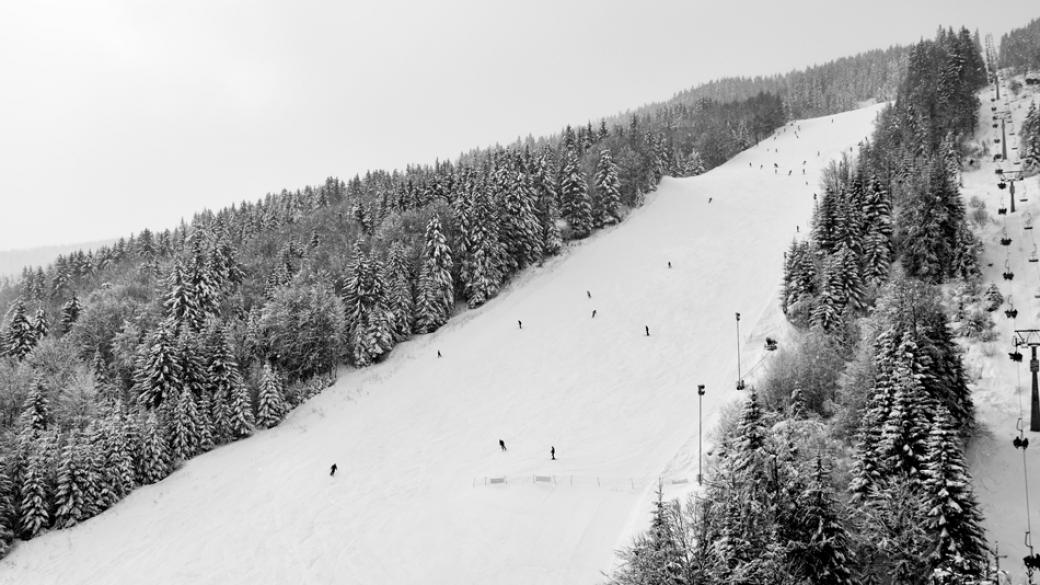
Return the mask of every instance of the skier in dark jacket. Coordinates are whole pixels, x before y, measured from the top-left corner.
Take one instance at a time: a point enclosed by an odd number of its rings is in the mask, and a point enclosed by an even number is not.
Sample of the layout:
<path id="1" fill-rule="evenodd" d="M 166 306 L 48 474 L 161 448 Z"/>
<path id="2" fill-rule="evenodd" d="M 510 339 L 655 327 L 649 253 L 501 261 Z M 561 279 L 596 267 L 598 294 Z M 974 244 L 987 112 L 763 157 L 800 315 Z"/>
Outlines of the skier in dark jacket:
<path id="1" fill-rule="evenodd" d="M 645 328 L 646 336 L 650 336 L 650 333 L 648 325 L 645 325 Z"/>
<path id="2" fill-rule="evenodd" d="M 506 444 L 505 446 L 504 440 L 500 439 L 499 442 L 500 447 L 503 452 L 507 451 Z"/>
<path id="3" fill-rule="evenodd" d="M 331 466 L 330 471 L 330 476 L 334 476 L 338 468 L 336 464 L 334 462 Z"/>
<path id="4" fill-rule="evenodd" d="M 555 447 L 553 446 L 551 446 L 551 451 L 550 449 L 551 455 L 551 460 L 556 460 L 555 455 Z"/>

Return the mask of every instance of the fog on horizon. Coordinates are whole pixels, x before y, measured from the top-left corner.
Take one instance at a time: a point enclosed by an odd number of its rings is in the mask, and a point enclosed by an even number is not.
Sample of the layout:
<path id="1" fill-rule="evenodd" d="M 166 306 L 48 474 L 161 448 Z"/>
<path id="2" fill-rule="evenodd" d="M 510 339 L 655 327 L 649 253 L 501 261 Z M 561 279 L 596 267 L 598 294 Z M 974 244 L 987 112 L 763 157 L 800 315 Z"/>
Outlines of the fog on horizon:
<path id="1" fill-rule="evenodd" d="M 163 3 L 41 0 L 0 5 L 0 68 L 5 82 L 0 101 L 0 250 L 115 238 L 147 227 L 164 229 L 197 211 L 319 182 L 331 174 L 345 179 L 368 170 L 453 158 L 468 149 L 556 132 L 567 123 L 579 123 L 668 98 L 680 90 L 715 78 L 779 73 L 867 50 L 931 38 L 939 25 L 965 26 L 998 36 L 1038 16 L 1036 5 L 1020 0 L 1002 2 L 1000 11 L 975 3 L 882 1 L 838 6 L 826 1 L 784 2 L 598 1 L 501 3 L 467 0 L 442 3 L 285 1 L 255 2 L 189 0 Z"/>

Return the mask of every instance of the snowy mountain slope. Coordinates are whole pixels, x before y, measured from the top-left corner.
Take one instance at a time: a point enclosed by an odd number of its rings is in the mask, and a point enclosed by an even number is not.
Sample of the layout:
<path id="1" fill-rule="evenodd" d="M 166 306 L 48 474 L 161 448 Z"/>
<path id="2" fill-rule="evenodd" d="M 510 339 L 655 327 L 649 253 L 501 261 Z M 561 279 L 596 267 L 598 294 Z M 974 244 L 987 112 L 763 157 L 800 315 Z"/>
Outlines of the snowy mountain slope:
<path id="1" fill-rule="evenodd" d="M 699 177 L 666 181 L 623 225 L 603 231 L 518 280 L 487 306 L 460 314 L 439 331 L 398 346 L 387 362 L 361 371 L 343 370 L 338 384 L 294 411 L 279 427 L 192 460 L 165 481 L 140 489 L 105 514 L 69 530 L 55 531 L 20 546 L 0 564 L 0 583 L 35 584 L 421 583 L 598 584 L 634 531 L 645 529 L 650 494 L 659 475 L 690 480 L 696 478 L 697 383 L 706 384 L 704 424 L 709 429 L 720 406 L 737 398 L 734 311 L 741 311 L 745 371 L 762 358 L 764 335 L 782 335 L 777 299 L 782 254 L 799 224 L 807 226 L 821 167 L 870 133 L 877 107 L 793 124 L 721 167 Z M 554 483 L 534 482 L 537 475 L 553 475 Z M 556 446 L 558 461 L 549 461 L 549 446 Z M 341 471 L 333 478 L 327 470 L 334 461 Z M 500 453 L 499 438 L 510 448 Z M 506 483 L 484 483 L 503 476 Z"/>
<path id="2" fill-rule="evenodd" d="M 1016 183 L 1016 212 L 1001 216 L 996 212 L 999 207 L 1010 207 L 1009 191 L 998 189 L 995 169 L 1012 170 L 1021 168 L 1017 151 L 1018 134 L 1008 136 L 1008 162 L 982 161 L 978 170 L 964 174 L 962 192 L 965 198 L 976 196 L 984 200 L 992 221 L 982 229 L 984 281 L 996 284 L 1007 301 L 993 315 L 998 336 L 994 342 L 969 344 L 965 358 L 969 373 L 978 377 L 972 388 L 980 431 L 971 444 L 968 455 L 975 488 L 985 519 L 985 526 L 990 543 L 999 546 L 1002 569 L 1007 569 L 1015 584 L 1026 582 L 1022 558 L 1030 553 L 1024 543 L 1027 527 L 1025 477 L 1022 452 L 1012 445 L 1020 419 L 1032 444 L 1026 451 L 1029 484 L 1032 492 L 1032 519 L 1040 530 L 1040 498 L 1035 490 L 1040 488 L 1040 434 L 1029 432 L 1030 404 L 1029 351 L 1023 347 L 1024 361 L 1018 364 L 1008 358 L 1015 329 L 1040 328 L 1040 264 L 1028 261 L 1040 239 L 1037 229 L 1025 230 L 1031 216 L 1033 225 L 1040 225 L 1040 183 L 1036 177 Z M 1030 103 L 1040 98 L 1037 92 L 1026 87 L 1018 97 L 1006 96 L 1006 84 L 1002 83 L 1002 100 L 998 103 L 991 102 L 991 90 L 980 92 L 981 108 L 979 137 L 987 143 L 992 153 L 1000 153 L 1000 145 L 993 142 L 1000 137 L 1000 130 L 992 128 L 992 105 L 1011 113 L 1013 122 L 1006 127 L 1010 133 L 1022 123 Z M 1019 312 L 1015 319 L 1008 318 L 1003 311 L 1014 306 Z M 1005 229 L 1012 242 L 1006 247 L 999 243 Z M 1006 261 L 1014 278 L 1009 281 L 1003 279 Z"/>

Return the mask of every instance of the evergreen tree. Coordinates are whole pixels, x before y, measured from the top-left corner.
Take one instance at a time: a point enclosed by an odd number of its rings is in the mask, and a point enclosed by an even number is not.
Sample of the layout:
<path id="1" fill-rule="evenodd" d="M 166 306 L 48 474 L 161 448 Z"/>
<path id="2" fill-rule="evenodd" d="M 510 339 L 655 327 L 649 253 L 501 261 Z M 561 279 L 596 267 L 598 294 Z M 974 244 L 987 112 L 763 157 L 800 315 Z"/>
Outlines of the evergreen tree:
<path id="1" fill-rule="evenodd" d="M 600 153 L 595 180 L 595 197 L 593 201 L 593 224 L 598 227 L 614 224 L 620 222 L 621 186 L 618 176 L 618 169 L 613 160 L 610 149 L 603 149 Z"/>
<path id="2" fill-rule="evenodd" d="M 229 427 L 233 437 L 242 438 L 252 435 L 254 428 L 254 418 L 249 390 L 239 376 L 231 388 L 229 407 Z"/>
<path id="3" fill-rule="evenodd" d="M 801 576 L 808 583 L 823 585 L 850 585 L 856 581 L 851 570 L 851 543 L 832 490 L 828 471 L 822 459 L 818 458 L 814 476 L 804 491 L 798 495 L 795 507 L 799 526 L 806 538 L 793 544 L 787 554 L 794 573 Z"/>
<path id="4" fill-rule="evenodd" d="M 557 222 L 560 217 L 557 199 L 557 192 L 554 178 L 555 174 L 551 164 L 550 154 L 546 148 L 537 158 L 533 175 L 532 185 L 537 198 L 536 209 L 541 231 L 541 243 L 543 254 L 548 257 L 557 254 L 562 246 L 562 240 Z"/>
<path id="5" fill-rule="evenodd" d="M 183 386 L 183 364 L 178 352 L 178 343 L 171 323 L 167 320 L 160 323 L 149 339 L 146 351 L 139 363 L 135 373 L 135 386 L 138 392 L 139 403 L 144 407 L 155 408 L 171 397 L 176 395 Z"/>
<path id="6" fill-rule="evenodd" d="M 417 332 L 428 333 L 434 331 L 446 322 L 450 316 L 454 305 L 454 285 L 451 273 L 452 265 L 452 254 L 441 231 L 439 219 L 435 215 L 429 222 L 426 232 L 426 242 L 423 256 L 424 260 L 418 284 L 417 321 Z"/>
<path id="7" fill-rule="evenodd" d="M 42 378 L 38 375 L 34 380 L 23 406 L 20 424 L 22 428 L 37 432 L 47 431 L 52 419 L 48 401 Z"/>
<path id="8" fill-rule="evenodd" d="M 34 341 L 37 343 L 49 334 L 49 324 L 45 309 L 41 307 L 37 309 L 31 325 L 33 332 Z"/>
<path id="9" fill-rule="evenodd" d="M 981 523 L 982 519 L 971 486 L 971 479 L 967 469 L 954 420 L 940 407 L 937 411 L 927 439 L 927 457 L 923 471 L 924 479 L 922 488 L 925 495 L 927 514 L 925 523 L 935 543 L 930 559 L 937 568 L 964 578 L 979 578 L 986 561 L 986 543 Z"/>
<path id="10" fill-rule="evenodd" d="M 59 528 L 71 527 L 95 514 L 97 502 L 97 487 L 96 479 L 91 472 L 91 466 L 88 460 L 89 449 L 85 448 L 78 433 L 73 433 L 62 451 L 57 471 L 57 484 L 54 500 L 55 509 L 54 520 L 55 526 Z"/>
<path id="11" fill-rule="evenodd" d="M 390 325 L 394 340 L 398 342 L 405 340 L 411 335 L 413 329 L 415 304 L 414 300 L 413 283 L 407 252 L 401 241 L 396 241 L 391 244 L 386 265 L 384 278 L 387 286 L 387 308 L 390 313 Z"/>
<path id="12" fill-rule="evenodd" d="M 4 353 L 13 356 L 19 360 L 23 359 L 30 353 L 37 343 L 35 331 L 26 314 L 24 303 L 19 297 L 15 302 L 10 313 L 11 316 L 3 339 Z"/>
<path id="13" fill-rule="evenodd" d="M 183 329 L 196 330 L 202 325 L 203 315 L 198 303 L 192 280 L 193 275 L 186 272 L 180 261 L 175 261 L 169 280 L 169 290 L 164 304 L 177 332 Z"/>
<path id="14" fill-rule="evenodd" d="M 372 364 L 393 347 L 392 314 L 387 308 L 386 288 L 383 280 L 382 269 L 378 262 L 371 261 L 362 249 L 362 243 L 359 239 L 355 246 L 355 258 L 351 271 L 351 275 L 344 289 L 344 304 L 346 312 L 348 347 L 355 367 L 362 367 Z"/>
<path id="15" fill-rule="evenodd" d="M 82 310 L 81 304 L 77 295 L 74 292 L 69 299 L 63 304 L 61 322 L 63 333 L 68 333 L 78 318 Z"/>
<path id="16" fill-rule="evenodd" d="M 271 428 L 279 424 L 284 417 L 286 412 L 281 382 L 269 364 L 265 364 L 263 370 L 258 397 L 256 424 L 264 428 Z"/>
<path id="17" fill-rule="evenodd" d="M 541 231 L 539 222 L 535 212 L 536 206 L 536 199 L 531 180 L 521 158 L 518 170 L 503 169 L 502 201 L 499 210 L 499 236 L 503 247 L 506 273 L 511 274 L 538 261 L 542 255 Z"/>
<path id="18" fill-rule="evenodd" d="M 144 484 L 151 484 L 160 481 L 169 475 L 172 470 L 171 458 L 161 423 L 153 410 L 147 416 L 142 435 L 139 483 Z"/>
<path id="19" fill-rule="evenodd" d="M 593 226 L 593 222 L 591 202 L 586 181 L 578 160 L 577 154 L 572 150 L 567 150 L 564 165 L 561 170 L 560 191 L 561 211 L 562 218 L 566 220 L 575 238 L 584 238 L 590 234 Z"/>
<path id="20" fill-rule="evenodd" d="M 200 442 L 198 424 L 199 412 L 192 392 L 186 389 L 177 394 L 171 415 L 170 424 L 170 453 L 174 461 L 184 461 L 189 459 L 199 452 Z"/>
<path id="21" fill-rule="evenodd" d="M 503 279 L 503 269 L 501 261 L 504 254 L 499 237 L 499 231 L 488 191 L 483 185 L 466 184 L 470 196 L 460 198 L 457 207 L 459 212 L 462 235 L 461 242 L 463 250 L 461 257 L 460 275 L 462 279 L 463 291 L 470 309 L 477 307 L 497 295 Z M 471 181 L 472 177 L 467 177 L 467 182 Z"/>
<path id="22" fill-rule="evenodd" d="M 49 526 L 51 518 L 50 514 L 51 504 L 48 486 L 48 462 L 40 447 L 36 447 L 29 455 L 22 477 L 19 506 L 21 533 L 22 538 L 29 539 L 34 537 L 43 529 Z"/>
<path id="23" fill-rule="evenodd" d="M 882 426 L 877 455 L 888 474 L 902 473 L 914 483 L 920 480 L 926 448 L 927 428 L 930 413 L 934 410 L 935 404 L 929 397 L 922 381 L 921 368 L 918 364 L 918 348 L 909 335 L 904 333 L 893 364 L 882 363 L 877 366 L 879 371 L 893 368 L 891 378 L 893 383 L 891 409 Z"/>
<path id="24" fill-rule="evenodd" d="M 5 459 L 0 459 L 0 558 L 4 557 L 10 550 L 14 540 L 17 516 L 15 507 L 14 486 L 11 476 L 11 463 Z"/>

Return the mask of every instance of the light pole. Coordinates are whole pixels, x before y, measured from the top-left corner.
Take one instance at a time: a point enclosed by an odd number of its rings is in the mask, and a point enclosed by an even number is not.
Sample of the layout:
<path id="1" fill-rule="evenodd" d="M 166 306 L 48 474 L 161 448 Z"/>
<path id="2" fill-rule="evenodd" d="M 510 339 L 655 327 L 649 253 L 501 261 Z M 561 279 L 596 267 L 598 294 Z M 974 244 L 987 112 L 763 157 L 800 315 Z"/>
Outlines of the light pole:
<path id="1" fill-rule="evenodd" d="M 738 381 L 736 386 L 737 390 L 743 390 L 745 387 L 741 372 L 740 351 L 740 313 L 736 311 L 736 327 L 737 337 L 736 341 L 737 345 L 737 355 L 738 377 Z"/>
<path id="2" fill-rule="evenodd" d="M 698 435 L 699 461 L 697 479 L 698 485 L 702 485 L 702 473 L 703 459 L 702 436 L 703 423 L 702 408 L 702 400 L 705 393 L 705 385 L 700 384 L 697 386 L 698 398 L 698 412 L 699 418 Z"/>

